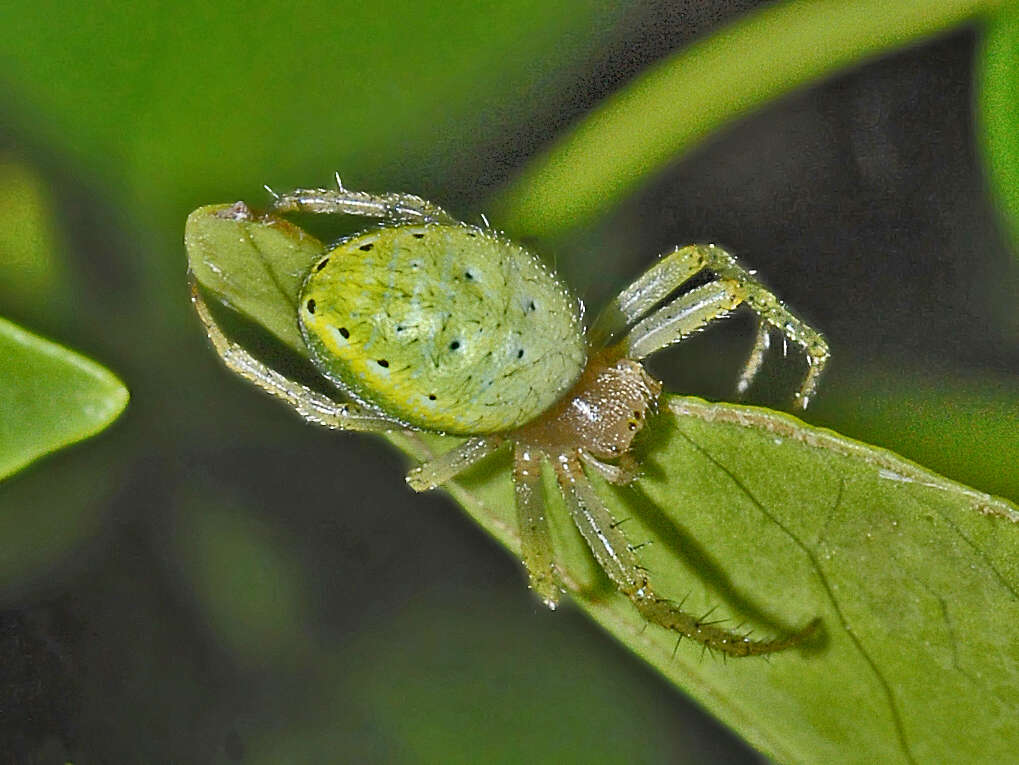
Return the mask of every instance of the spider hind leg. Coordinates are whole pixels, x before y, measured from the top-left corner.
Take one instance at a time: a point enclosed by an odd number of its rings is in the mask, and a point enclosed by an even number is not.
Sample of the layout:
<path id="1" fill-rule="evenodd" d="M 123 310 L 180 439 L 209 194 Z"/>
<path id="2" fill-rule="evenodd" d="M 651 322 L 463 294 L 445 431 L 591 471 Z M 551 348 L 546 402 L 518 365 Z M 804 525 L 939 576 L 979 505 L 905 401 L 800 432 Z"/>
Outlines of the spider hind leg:
<path id="1" fill-rule="evenodd" d="M 628 597 L 643 617 L 650 623 L 656 624 L 697 642 L 709 650 L 717 650 L 727 656 L 738 657 L 764 655 L 796 646 L 810 637 L 817 629 L 820 622 L 816 619 L 800 630 L 773 639 L 757 640 L 749 638 L 749 634 L 724 629 L 717 620 L 708 620 L 709 613 L 699 617 L 682 609 L 682 604 L 658 596 L 650 585 L 646 569 L 641 565 L 634 548 L 597 494 L 584 473 L 578 458 L 566 456 L 555 462 L 556 474 L 572 518 L 598 563 L 619 590 Z"/>

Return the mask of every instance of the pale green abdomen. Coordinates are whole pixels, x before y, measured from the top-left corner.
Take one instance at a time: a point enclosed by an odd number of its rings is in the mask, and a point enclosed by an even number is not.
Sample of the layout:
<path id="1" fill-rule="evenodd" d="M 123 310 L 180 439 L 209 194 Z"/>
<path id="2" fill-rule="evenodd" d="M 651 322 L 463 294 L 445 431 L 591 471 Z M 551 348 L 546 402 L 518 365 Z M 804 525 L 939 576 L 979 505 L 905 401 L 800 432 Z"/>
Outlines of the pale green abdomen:
<path id="1" fill-rule="evenodd" d="M 315 266 L 305 282 L 298 314 L 303 332 L 320 370 L 350 392 L 413 427 L 457 434 L 484 434 L 509 430 L 526 423 L 550 407 L 578 378 L 586 358 L 578 303 L 529 251 L 474 227 L 431 224 L 380 228 L 342 242 Z"/>

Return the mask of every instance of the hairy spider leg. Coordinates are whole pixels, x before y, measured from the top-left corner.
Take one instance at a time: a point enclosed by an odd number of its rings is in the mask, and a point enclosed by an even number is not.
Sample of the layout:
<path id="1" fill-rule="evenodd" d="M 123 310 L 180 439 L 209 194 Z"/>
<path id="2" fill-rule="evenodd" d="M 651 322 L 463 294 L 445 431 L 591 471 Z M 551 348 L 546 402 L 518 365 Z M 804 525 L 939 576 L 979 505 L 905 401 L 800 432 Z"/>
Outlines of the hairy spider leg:
<path id="1" fill-rule="evenodd" d="M 273 210 L 282 213 L 306 213 L 348 215 L 411 223 L 440 223 L 454 225 L 460 223 L 440 207 L 415 195 L 400 193 L 374 194 L 340 188 L 336 190 L 318 189 L 298 189 L 274 196 Z"/>
<path id="2" fill-rule="evenodd" d="M 618 589 L 630 599 L 645 619 L 729 656 L 740 657 L 773 653 L 803 643 L 817 628 L 820 620 L 814 620 L 803 628 L 788 635 L 770 640 L 752 640 L 748 635 L 723 629 L 717 623 L 684 611 L 675 602 L 656 596 L 634 550 L 589 481 L 576 457 L 564 455 L 554 462 L 556 475 L 573 520 L 598 563 Z"/>
<path id="3" fill-rule="evenodd" d="M 528 573 L 530 587 L 548 608 L 554 609 L 558 603 L 562 589 L 556 564 L 552 539 L 547 517 L 541 475 L 541 469 L 545 454 L 518 443 L 514 451 L 513 479 L 515 491 L 518 526 L 521 543 L 521 559 Z"/>
<path id="4" fill-rule="evenodd" d="M 680 342 L 712 321 L 725 317 L 742 302 L 737 285 L 720 280 L 707 283 L 679 296 L 637 323 L 624 337 L 621 344 L 625 356 L 635 360 L 640 360 L 670 345 Z"/>
<path id="5" fill-rule="evenodd" d="M 809 365 L 804 380 L 795 397 L 795 405 L 805 408 L 816 388 L 819 377 L 830 355 L 826 341 L 819 333 L 790 311 L 780 300 L 724 249 L 711 244 L 680 247 L 663 257 L 617 296 L 600 315 L 592 330 L 592 337 L 604 341 L 634 323 L 638 322 L 622 340 L 624 351 L 629 358 L 640 359 L 688 336 L 712 320 L 723 317 L 741 304 L 745 304 L 758 315 L 760 322 L 753 348 L 739 380 L 737 390 L 743 394 L 760 368 L 769 343 L 769 333 L 772 327 L 803 348 Z M 711 271 L 718 279 L 680 296 L 647 316 L 652 309 L 689 279 L 704 270 Z"/>
<path id="6" fill-rule="evenodd" d="M 256 359 L 239 345 L 228 339 L 214 319 L 198 288 L 194 275 L 189 270 L 188 279 L 192 302 L 214 348 L 228 368 L 274 396 L 283 400 L 309 422 L 334 429 L 373 432 L 396 430 L 404 427 L 400 422 L 355 403 L 335 401 L 301 384 L 282 375 Z"/>

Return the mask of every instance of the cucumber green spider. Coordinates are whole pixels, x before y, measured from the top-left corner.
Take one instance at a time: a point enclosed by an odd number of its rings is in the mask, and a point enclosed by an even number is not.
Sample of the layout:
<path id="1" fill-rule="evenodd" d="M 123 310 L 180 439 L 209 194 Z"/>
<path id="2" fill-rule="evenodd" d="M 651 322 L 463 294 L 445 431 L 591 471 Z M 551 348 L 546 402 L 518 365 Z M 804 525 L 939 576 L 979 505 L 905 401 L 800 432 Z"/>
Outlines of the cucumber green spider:
<path id="1" fill-rule="evenodd" d="M 339 430 L 376 431 L 413 430 L 466 436 L 462 445 L 411 470 L 406 479 L 416 492 L 436 488 L 506 444 L 511 444 L 522 559 L 533 590 L 552 609 L 563 592 L 546 514 L 541 479 L 542 463 L 550 461 L 573 522 L 609 578 L 647 620 L 731 657 L 766 654 L 802 643 L 817 627 L 816 620 L 795 633 L 758 641 L 682 610 L 681 605 L 656 595 L 635 550 L 588 480 L 586 469 L 617 485 L 631 482 L 639 469 L 630 447 L 658 400 L 662 385 L 647 372 L 640 361 L 746 304 L 760 318 L 756 340 L 736 387 L 742 394 L 760 369 L 773 329 L 804 349 L 808 370 L 794 400 L 800 409 L 808 404 L 829 354 L 825 339 L 786 307 L 726 251 L 714 245 L 690 245 L 670 251 L 613 300 L 585 333 L 581 304 L 532 253 L 495 232 L 458 221 L 437 206 L 413 195 L 360 193 L 340 187 L 336 190 L 302 189 L 275 196 L 271 214 L 312 213 L 358 216 L 380 220 L 382 225 L 355 234 L 323 253 L 305 276 L 295 319 L 318 371 L 339 391 L 343 400 L 334 400 L 269 368 L 223 334 L 191 278 L 193 302 L 215 348 L 229 368 L 289 404 L 308 421 Z M 672 297 L 691 278 L 707 270 L 714 279 Z M 227 210 L 234 217 L 254 216 L 242 202 Z"/>

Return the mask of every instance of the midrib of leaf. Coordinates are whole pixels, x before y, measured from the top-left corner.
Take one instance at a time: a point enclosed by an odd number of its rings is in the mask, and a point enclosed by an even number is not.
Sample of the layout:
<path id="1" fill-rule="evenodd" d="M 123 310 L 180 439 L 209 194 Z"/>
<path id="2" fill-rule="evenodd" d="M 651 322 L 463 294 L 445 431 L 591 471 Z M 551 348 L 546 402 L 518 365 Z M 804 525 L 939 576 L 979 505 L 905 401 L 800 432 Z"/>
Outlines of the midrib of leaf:
<path id="1" fill-rule="evenodd" d="M 791 530 L 754 495 L 737 475 L 713 456 L 707 449 L 685 434 L 680 426 L 677 431 L 684 438 L 732 482 L 733 486 L 741 493 L 764 515 L 787 536 L 799 548 L 809 561 L 824 590 L 826 596 L 835 612 L 839 625 L 852 642 L 855 649 L 865 661 L 872 672 L 887 702 L 897 738 L 908 761 L 915 762 L 903 725 L 901 712 L 894 693 L 885 675 L 860 639 L 855 635 L 815 553 L 798 535 Z M 839 484 L 839 492 L 834 503 L 832 512 L 836 511 L 841 503 L 845 482 Z"/>

